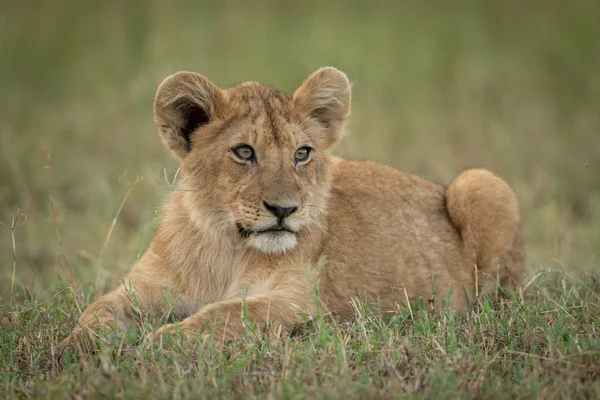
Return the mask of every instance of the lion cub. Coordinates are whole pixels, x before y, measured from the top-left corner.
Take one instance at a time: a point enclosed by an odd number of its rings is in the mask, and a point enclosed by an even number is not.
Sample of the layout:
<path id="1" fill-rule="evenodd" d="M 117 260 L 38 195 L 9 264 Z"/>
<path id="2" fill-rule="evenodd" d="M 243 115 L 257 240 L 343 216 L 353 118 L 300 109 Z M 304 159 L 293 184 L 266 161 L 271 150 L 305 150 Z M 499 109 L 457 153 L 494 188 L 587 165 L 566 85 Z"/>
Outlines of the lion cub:
<path id="1" fill-rule="evenodd" d="M 84 311 L 76 328 L 63 343 L 73 341 L 85 328 L 130 326 L 140 313 L 168 313 L 178 321 L 177 328 L 187 334 L 214 333 L 221 340 L 240 338 L 246 323 L 257 324 L 261 329 L 271 322 L 287 331 L 307 314 L 317 312 L 315 286 L 318 290 L 320 311 L 335 312 L 342 318 L 352 317 L 352 299 L 358 297 L 379 302 L 386 311 L 406 303 L 405 291 L 411 302 L 433 296 L 438 307 L 447 299 L 456 312 L 462 312 L 476 293 L 476 282 L 483 286 L 514 286 L 521 278 L 524 259 L 517 198 L 508 185 L 493 173 L 481 169 L 464 171 L 448 188 L 373 162 L 346 161 L 332 156 L 330 150 L 340 137 L 350 111 L 351 93 L 349 81 L 343 72 L 331 67 L 322 68 L 310 75 L 291 96 L 256 82 L 246 82 L 229 89 L 221 89 L 200 74 L 182 71 L 165 79 L 157 90 L 153 112 L 161 139 L 180 161 L 183 178 L 164 206 L 161 222 L 147 251 L 132 268 L 121 287 L 97 299 Z M 177 327 L 169 323 L 147 337 L 153 340 Z"/>

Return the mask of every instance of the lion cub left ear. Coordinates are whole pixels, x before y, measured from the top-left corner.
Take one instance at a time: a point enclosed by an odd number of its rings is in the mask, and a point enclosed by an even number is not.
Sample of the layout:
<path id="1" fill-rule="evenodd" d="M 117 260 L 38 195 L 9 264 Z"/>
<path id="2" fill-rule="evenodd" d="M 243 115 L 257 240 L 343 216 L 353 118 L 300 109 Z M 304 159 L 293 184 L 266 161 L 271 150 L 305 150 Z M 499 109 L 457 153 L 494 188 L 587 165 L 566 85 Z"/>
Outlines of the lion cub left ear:
<path id="1" fill-rule="evenodd" d="M 191 72 L 179 72 L 168 77 L 160 84 L 155 97 L 154 106 L 154 118 L 164 143 L 182 161 L 192 149 L 194 135 L 213 120 L 218 109 L 222 107 L 224 96 L 224 92 L 202 75 Z"/>
<path id="2" fill-rule="evenodd" d="M 332 67 L 323 67 L 310 75 L 300 86 L 294 93 L 292 97 L 296 107 L 304 118 L 308 117 L 314 119 L 325 129 L 327 136 L 325 139 L 328 147 L 334 144 L 342 135 L 345 121 L 350 112 L 351 94 L 350 82 L 344 73 L 337 69 Z"/>

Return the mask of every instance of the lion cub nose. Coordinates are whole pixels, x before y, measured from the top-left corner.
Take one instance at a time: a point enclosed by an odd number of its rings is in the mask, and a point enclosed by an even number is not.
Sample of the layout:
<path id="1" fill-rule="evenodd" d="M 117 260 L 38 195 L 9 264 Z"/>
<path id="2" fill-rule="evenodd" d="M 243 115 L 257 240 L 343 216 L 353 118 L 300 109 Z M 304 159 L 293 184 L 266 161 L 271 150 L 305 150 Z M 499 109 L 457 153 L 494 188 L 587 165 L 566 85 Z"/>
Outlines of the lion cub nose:
<path id="1" fill-rule="evenodd" d="M 285 218 L 289 216 L 297 210 L 297 207 L 294 206 L 290 207 L 284 207 L 274 204 L 270 204 L 265 201 L 263 201 L 263 203 L 266 209 L 279 219 L 281 219 Z"/>

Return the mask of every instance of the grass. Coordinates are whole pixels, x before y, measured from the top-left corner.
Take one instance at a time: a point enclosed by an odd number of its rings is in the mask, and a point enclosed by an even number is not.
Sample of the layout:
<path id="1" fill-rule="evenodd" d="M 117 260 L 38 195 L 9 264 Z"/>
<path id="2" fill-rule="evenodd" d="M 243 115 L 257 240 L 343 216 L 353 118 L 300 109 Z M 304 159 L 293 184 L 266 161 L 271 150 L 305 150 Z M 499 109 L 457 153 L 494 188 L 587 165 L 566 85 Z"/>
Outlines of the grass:
<path id="1" fill-rule="evenodd" d="M 423 398 L 597 398 L 600 394 L 600 303 L 598 274 L 587 276 L 585 280 L 574 279 L 567 274 L 540 272 L 528 282 L 525 290 L 511 298 L 497 301 L 482 297 L 472 311 L 459 318 L 449 311 L 434 313 L 424 303 L 400 308 L 397 314 L 386 317 L 376 313 L 377 305 L 356 304 L 357 318 L 349 324 L 321 316 L 302 327 L 290 338 L 264 337 L 257 342 L 249 329 L 247 340 L 222 347 L 202 342 L 185 343 L 175 337 L 167 345 L 148 348 L 138 342 L 150 326 L 142 324 L 127 335 L 111 334 L 97 338 L 95 355 L 78 349 L 62 350 L 55 345 L 73 326 L 72 314 L 78 314 L 70 289 L 64 288 L 48 301 L 41 302 L 33 297 L 18 305 L 7 305 L 0 308 L 0 321 L 2 325 L 0 361 L 0 389 L 11 396 L 62 398 L 68 395 L 75 398 L 311 398 L 388 398 L 405 396 Z"/>
<path id="2" fill-rule="evenodd" d="M 600 5 L 592 0 L 478 1 L 305 1 L 297 4 L 273 1 L 181 1 L 176 6 L 159 0 L 97 3 L 63 0 L 52 2 L 0 2 L 0 223 L 0 397 L 204 397 L 342 398 L 346 397 L 599 398 L 599 270 L 597 252 L 600 247 L 600 54 Z M 291 92 L 307 74 L 323 65 L 334 65 L 346 72 L 354 83 L 353 115 L 349 135 L 335 151 L 349 158 L 374 159 L 446 184 L 464 168 L 481 165 L 497 172 L 513 186 L 521 202 L 528 253 L 528 272 L 520 292 L 504 300 L 483 297 L 468 315 L 457 317 L 448 312 L 437 315 L 424 306 L 381 317 L 370 307 L 357 304 L 357 318 L 348 324 L 322 318 L 299 329 L 291 338 L 235 343 L 222 350 L 197 343 L 190 348 L 146 349 L 137 342 L 148 326 L 137 327 L 142 332 L 98 338 L 99 352 L 59 351 L 57 344 L 73 326 L 79 313 L 95 296 L 115 286 L 149 241 L 158 206 L 177 167 L 162 148 L 152 125 L 151 100 L 161 78 L 182 68 L 202 72 L 222 87 L 253 78 Z"/>

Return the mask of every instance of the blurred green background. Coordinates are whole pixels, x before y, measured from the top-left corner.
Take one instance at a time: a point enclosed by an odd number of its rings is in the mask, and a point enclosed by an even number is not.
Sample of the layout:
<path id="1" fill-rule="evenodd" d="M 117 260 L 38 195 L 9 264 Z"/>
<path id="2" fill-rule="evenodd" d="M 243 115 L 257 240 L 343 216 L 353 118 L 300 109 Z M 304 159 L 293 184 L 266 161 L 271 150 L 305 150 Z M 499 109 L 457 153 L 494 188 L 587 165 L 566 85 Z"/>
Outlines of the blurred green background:
<path id="1" fill-rule="evenodd" d="M 290 92 L 312 71 L 329 64 L 346 72 L 354 85 L 353 114 L 348 135 L 335 151 L 349 158 L 378 160 L 446 185 L 465 167 L 488 167 L 507 179 L 520 197 L 529 252 L 528 269 L 558 267 L 570 271 L 599 267 L 595 258 L 600 242 L 600 2 L 547 0 L 433 1 L 187 1 L 2 1 L 0 5 L 0 220 L 9 227 L 18 209 L 28 217 L 14 231 L 16 254 L 14 291 L 27 288 L 45 297 L 55 292 L 59 278 L 102 290 L 116 283 L 147 243 L 160 202 L 170 188 L 164 176 L 172 177 L 176 166 L 159 141 L 152 122 L 152 99 L 159 81 L 176 70 L 197 70 L 224 87 L 255 79 Z M 6 301 L 13 282 L 13 243 L 11 230 L 0 230 L 0 292 Z"/>

